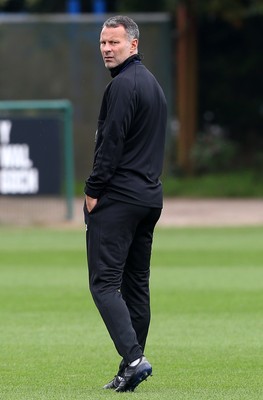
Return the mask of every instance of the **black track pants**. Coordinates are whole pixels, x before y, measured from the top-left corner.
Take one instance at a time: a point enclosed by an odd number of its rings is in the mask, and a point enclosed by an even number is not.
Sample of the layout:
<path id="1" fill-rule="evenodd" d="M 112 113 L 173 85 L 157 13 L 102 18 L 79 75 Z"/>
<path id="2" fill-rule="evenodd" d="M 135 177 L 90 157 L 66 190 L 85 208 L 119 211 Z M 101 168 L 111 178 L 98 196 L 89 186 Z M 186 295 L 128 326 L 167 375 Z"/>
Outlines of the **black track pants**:
<path id="1" fill-rule="evenodd" d="M 117 201 L 110 199 L 104 195 L 93 210 L 89 214 L 84 205 L 85 220 L 87 227 L 86 236 L 90 291 L 118 352 L 123 358 L 126 363 L 132 362 L 143 354 L 150 322 L 150 301 L 149 286 L 150 262 L 153 234 L 154 228 L 161 214 L 161 209 L 140 206 Z"/>

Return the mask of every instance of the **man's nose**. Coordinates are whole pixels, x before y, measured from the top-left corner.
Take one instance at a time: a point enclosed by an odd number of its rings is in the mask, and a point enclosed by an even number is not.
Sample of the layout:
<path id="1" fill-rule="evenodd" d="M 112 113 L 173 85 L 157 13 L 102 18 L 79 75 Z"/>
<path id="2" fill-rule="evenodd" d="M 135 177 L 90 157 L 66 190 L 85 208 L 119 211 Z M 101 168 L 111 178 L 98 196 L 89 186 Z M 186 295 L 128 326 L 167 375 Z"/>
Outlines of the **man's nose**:
<path id="1" fill-rule="evenodd" d="M 106 52 L 110 52 L 111 51 L 111 47 L 109 43 L 105 43 L 104 48 L 103 46 L 103 51 Z"/>

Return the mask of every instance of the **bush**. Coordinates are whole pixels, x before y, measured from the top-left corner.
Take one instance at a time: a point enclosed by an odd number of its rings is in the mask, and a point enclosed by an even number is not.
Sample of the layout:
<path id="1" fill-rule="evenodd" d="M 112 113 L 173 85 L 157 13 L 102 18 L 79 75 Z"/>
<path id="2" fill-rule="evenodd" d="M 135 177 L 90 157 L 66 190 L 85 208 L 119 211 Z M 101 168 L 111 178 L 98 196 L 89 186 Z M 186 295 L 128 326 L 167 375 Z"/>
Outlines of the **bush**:
<path id="1" fill-rule="evenodd" d="M 193 177 L 183 177 L 167 176 L 162 179 L 163 183 L 164 197 L 177 197 L 200 198 L 259 198 L 263 197 L 263 186 L 261 174 L 257 174 L 254 170 L 243 170 L 241 171 L 235 171 L 224 173 L 217 173 L 215 174 L 211 173 Z"/>
<path id="2" fill-rule="evenodd" d="M 233 142 L 225 138 L 223 134 L 218 133 L 214 132 L 215 133 L 211 132 L 200 135 L 198 139 L 192 150 L 191 155 L 195 170 L 197 173 L 201 173 L 220 172 L 230 170 L 233 166 L 236 158 L 237 152 L 237 145 Z"/>

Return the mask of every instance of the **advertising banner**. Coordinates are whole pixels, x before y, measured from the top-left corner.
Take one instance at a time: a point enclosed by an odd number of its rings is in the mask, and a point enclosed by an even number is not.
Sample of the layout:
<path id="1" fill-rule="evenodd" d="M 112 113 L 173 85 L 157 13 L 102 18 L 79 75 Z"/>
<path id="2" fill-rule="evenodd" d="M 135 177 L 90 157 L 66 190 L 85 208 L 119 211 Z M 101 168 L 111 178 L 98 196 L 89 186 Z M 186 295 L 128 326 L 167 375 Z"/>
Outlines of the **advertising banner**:
<path id="1" fill-rule="evenodd" d="M 62 185 L 61 172 L 62 163 L 61 150 L 61 129 L 59 119 L 39 118 L 33 118 L 20 118 L 0 119 L 0 195 L 43 195 L 60 194 Z"/>

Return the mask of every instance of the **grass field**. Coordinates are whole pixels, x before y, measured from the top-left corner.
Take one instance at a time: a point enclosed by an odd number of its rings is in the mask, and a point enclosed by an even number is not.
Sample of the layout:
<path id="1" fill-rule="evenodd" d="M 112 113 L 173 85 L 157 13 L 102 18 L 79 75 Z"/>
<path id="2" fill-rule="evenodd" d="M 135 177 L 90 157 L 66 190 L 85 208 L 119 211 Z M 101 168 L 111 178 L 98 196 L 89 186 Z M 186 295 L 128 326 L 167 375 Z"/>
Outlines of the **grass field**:
<path id="1" fill-rule="evenodd" d="M 221 400 L 250 400 L 263 399 L 263 227 L 245 228 L 191 228 L 169 229 L 159 228 L 156 232 L 152 262 L 151 284 L 152 304 L 152 321 L 146 353 L 153 366 L 153 377 L 140 385 L 134 393 L 118 394 L 100 389 L 114 374 L 120 359 L 115 350 L 88 292 L 84 238 L 84 232 L 64 230 L 0 228 L 0 398 L 6 400 L 114 399 L 118 397 L 136 399 Z"/>

